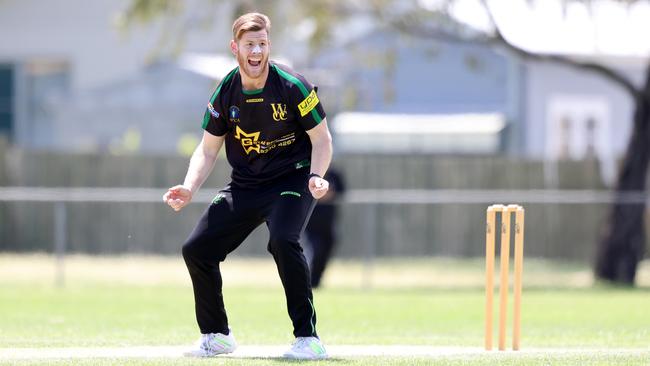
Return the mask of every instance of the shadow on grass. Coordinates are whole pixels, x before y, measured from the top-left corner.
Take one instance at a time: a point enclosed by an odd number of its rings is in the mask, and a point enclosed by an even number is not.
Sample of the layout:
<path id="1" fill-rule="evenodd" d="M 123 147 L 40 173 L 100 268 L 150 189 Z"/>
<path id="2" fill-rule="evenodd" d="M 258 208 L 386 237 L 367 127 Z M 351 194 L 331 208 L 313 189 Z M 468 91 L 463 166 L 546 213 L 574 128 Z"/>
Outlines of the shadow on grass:
<path id="1" fill-rule="evenodd" d="M 289 364 L 306 363 L 315 364 L 313 363 L 327 362 L 331 362 L 343 364 L 350 364 L 354 362 L 353 360 L 337 357 L 331 357 L 326 359 L 314 360 L 309 360 L 291 359 L 279 356 L 268 356 L 270 357 L 256 356 L 245 357 L 239 356 L 240 357 L 228 356 L 225 355 L 217 357 L 219 358 L 237 360 L 246 360 L 269 361 L 280 362 Z"/>

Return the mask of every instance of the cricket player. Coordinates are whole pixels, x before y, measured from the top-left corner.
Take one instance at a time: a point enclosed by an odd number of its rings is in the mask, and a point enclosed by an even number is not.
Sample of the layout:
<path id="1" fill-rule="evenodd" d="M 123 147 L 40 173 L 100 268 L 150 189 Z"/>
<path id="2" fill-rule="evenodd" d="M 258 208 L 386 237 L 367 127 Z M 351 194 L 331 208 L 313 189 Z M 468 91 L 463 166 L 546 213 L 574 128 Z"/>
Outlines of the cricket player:
<path id="1" fill-rule="evenodd" d="M 258 225 L 267 224 L 270 236 L 267 248 L 274 258 L 284 288 L 289 316 L 292 322 L 295 340 L 284 357 L 300 359 L 322 359 L 328 356 L 316 330 L 316 318 L 309 271 L 299 240 L 317 200 L 326 194 L 329 184 L 323 177 L 329 166 L 332 154 L 331 137 L 316 88 L 292 69 L 269 60 L 271 44 L 269 35 L 271 24 L 267 15 L 248 12 L 233 23 L 233 39 L 229 45 L 239 65 L 224 77 L 210 98 L 202 124 L 204 131 L 202 140 L 191 157 L 184 184 L 169 188 L 162 199 L 177 212 L 186 206 L 211 172 L 221 148 L 225 144 L 227 159 L 232 167 L 231 182 L 218 193 L 183 246 L 182 253 L 192 281 L 197 322 L 202 334 L 195 347 L 185 355 L 206 357 L 233 352 L 237 345 L 227 317 L 222 294 L 222 280 L 219 265 Z"/>

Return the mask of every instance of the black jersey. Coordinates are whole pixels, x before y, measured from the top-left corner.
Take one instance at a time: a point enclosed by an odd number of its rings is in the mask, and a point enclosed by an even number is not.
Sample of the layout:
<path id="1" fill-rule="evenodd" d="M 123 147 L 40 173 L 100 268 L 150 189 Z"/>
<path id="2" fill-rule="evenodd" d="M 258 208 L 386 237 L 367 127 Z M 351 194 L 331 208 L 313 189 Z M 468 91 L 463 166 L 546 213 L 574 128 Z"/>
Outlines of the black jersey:
<path id="1" fill-rule="evenodd" d="M 249 188 L 258 187 L 284 174 L 310 165 L 312 146 L 306 131 L 318 125 L 326 116 L 316 93 L 316 89 L 301 75 L 286 66 L 270 62 L 268 75 L 264 88 L 256 90 L 243 90 L 239 67 L 232 70 L 219 84 L 211 98 L 203 119 L 203 129 L 216 136 L 225 136 L 226 155 L 232 168 L 232 185 Z"/>

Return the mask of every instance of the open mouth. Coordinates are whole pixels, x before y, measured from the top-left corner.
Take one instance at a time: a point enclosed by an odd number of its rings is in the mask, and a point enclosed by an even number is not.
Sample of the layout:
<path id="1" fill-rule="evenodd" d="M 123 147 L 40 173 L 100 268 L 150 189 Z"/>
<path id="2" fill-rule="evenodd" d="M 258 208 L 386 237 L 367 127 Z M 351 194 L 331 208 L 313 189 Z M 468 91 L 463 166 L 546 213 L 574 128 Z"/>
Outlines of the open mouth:
<path id="1" fill-rule="evenodd" d="M 248 63 L 248 64 L 255 67 L 260 66 L 261 62 L 261 60 L 250 60 L 249 58 Z"/>

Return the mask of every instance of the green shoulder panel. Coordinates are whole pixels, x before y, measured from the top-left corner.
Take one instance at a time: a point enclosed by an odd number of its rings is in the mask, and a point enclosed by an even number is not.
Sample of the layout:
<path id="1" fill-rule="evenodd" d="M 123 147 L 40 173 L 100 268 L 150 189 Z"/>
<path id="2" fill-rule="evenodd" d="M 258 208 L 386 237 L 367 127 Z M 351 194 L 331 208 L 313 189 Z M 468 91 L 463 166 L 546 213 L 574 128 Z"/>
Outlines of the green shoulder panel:
<path id="1" fill-rule="evenodd" d="M 304 98 L 309 98 L 310 92 L 305 85 L 300 79 L 293 75 L 280 68 L 275 65 L 271 65 L 275 69 L 279 76 L 290 82 L 298 87 Z M 322 120 L 322 118 L 314 107 L 311 111 L 312 116 L 316 123 L 320 123 Z"/>
<path id="2" fill-rule="evenodd" d="M 209 103 L 213 105 L 223 85 L 229 81 L 238 71 L 240 67 L 236 67 L 227 74 L 221 81 L 212 95 Z M 206 129 L 210 118 L 210 110 L 206 109 L 203 120 L 202 127 L 204 129 Z"/>

